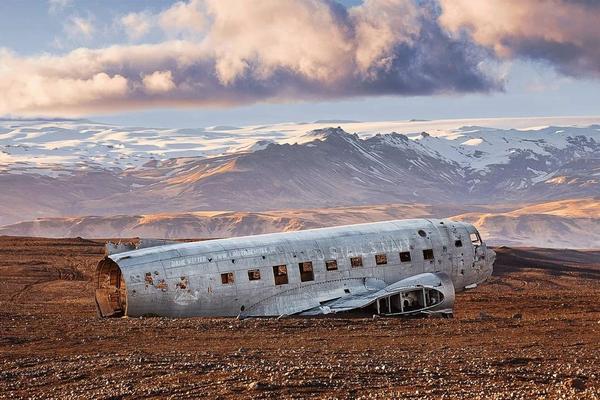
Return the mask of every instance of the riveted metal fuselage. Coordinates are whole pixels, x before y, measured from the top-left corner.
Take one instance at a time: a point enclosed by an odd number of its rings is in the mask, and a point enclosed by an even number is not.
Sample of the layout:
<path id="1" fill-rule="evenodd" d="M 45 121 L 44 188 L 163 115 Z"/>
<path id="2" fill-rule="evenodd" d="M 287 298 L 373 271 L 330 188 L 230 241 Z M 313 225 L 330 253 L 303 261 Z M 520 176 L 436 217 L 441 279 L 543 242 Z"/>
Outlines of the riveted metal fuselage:
<path id="1" fill-rule="evenodd" d="M 332 299 L 341 297 L 364 285 L 368 281 L 389 285 L 402 279 L 427 272 L 444 272 L 450 276 L 456 290 L 481 282 L 491 275 L 494 255 L 480 239 L 477 230 L 469 224 L 447 220 L 414 219 L 392 221 L 261 235 L 159 246 L 110 255 L 105 261 L 117 263 L 126 289 L 126 315 L 139 316 L 148 314 L 173 317 L 184 316 L 235 316 L 268 299 L 279 299 L 282 304 L 277 309 L 279 314 L 292 314 Z M 285 270 L 285 282 L 276 284 L 276 275 Z M 304 267 L 310 263 L 310 272 Z"/>

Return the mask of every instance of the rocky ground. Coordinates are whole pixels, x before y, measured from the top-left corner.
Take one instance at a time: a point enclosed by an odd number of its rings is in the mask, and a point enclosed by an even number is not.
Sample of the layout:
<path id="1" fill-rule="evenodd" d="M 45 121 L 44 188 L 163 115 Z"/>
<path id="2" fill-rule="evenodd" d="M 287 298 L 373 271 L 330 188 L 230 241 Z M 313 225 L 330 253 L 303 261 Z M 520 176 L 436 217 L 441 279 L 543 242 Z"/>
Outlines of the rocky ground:
<path id="1" fill-rule="evenodd" d="M 241 321 L 223 318 L 166 319 L 158 318 L 101 320 L 96 317 L 91 278 L 96 264 L 103 254 L 102 241 L 0 237 L 0 398 L 200 398 L 466 398 L 600 398 L 600 251 L 590 252 L 559 250 L 499 248 L 494 277 L 487 284 L 457 297 L 455 319 L 324 318 L 318 319 L 253 319 Z"/>

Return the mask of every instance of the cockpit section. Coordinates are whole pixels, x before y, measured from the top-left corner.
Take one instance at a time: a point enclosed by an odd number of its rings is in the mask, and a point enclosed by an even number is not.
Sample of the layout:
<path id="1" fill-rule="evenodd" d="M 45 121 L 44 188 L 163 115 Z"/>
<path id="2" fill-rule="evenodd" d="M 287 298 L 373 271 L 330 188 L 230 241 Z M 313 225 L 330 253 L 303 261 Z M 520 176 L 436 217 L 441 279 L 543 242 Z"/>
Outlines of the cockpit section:
<path id="1" fill-rule="evenodd" d="M 473 276 L 469 280 L 468 285 L 477 284 L 487 279 L 492 274 L 493 266 L 495 259 L 495 252 L 487 247 L 486 243 L 482 239 L 480 234 L 474 226 L 468 225 L 467 229 L 471 243 L 473 247 L 473 255 L 472 272 Z"/>

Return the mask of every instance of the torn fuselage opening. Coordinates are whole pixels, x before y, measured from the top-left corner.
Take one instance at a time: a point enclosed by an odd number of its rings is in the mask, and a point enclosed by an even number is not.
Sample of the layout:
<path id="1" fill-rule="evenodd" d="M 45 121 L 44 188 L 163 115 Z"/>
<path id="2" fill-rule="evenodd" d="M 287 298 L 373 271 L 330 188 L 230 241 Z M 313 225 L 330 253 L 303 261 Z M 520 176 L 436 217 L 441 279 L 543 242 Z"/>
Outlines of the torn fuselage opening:
<path id="1" fill-rule="evenodd" d="M 127 308 L 127 291 L 125 281 L 118 264 L 109 258 L 104 258 L 98 265 L 96 272 L 96 289 L 95 296 L 98 312 L 101 317 L 120 317 L 126 314 Z"/>

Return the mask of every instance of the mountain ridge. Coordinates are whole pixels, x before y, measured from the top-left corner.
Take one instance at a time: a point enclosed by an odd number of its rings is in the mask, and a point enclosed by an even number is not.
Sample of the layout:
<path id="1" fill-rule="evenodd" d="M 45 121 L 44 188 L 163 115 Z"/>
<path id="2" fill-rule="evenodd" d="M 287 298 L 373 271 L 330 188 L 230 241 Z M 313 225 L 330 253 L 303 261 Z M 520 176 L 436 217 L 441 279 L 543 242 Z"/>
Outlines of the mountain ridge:
<path id="1" fill-rule="evenodd" d="M 445 130 L 433 129 L 428 132 L 348 133 L 340 127 L 321 128 L 299 133 L 273 132 L 270 127 L 260 127 L 256 133 L 247 128 L 226 127 L 225 132 L 212 129 L 158 131 L 135 127 L 136 140 L 117 128 L 103 125 L 80 125 L 76 122 L 45 122 L 38 125 L 21 121 L 0 125 L 0 161 L 12 167 L 0 173 L 0 186 L 11 189 L 0 191 L 0 226 L 41 217 L 60 217 L 82 215 L 110 216 L 117 214 L 131 215 L 225 210 L 264 211 L 279 209 L 325 208 L 388 203 L 411 203 L 436 206 L 441 204 L 472 205 L 520 204 L 589 197 L 600 193 L 600 125 L 532 128 L 527 130 L 466 126 Z M 64 171 L 54 174 L 42 174 L 33 167 L 11 162 L 19 159 L 21 152 L 35 152 L 27 158 L 32 163 L 50 161 L 55 151 L 66 153 L 86 143 L 76 141 L 82 136 L 102 139 L 97 143 L 123 158 L 117 164 L 94 158 L 94 145 L 89 156 L 73 153 L 79 164 L 61 164 Z M 186 144 L 211 143 L 216 140 L 216 156 L 170 157 Z M 164 159 L 147 150 L 148 146 L 166 146 Z M 223 154 L 221 146 L 228 141 L 235 151 Z M 250 145 L 240 150 L 240 142 Z M 131 152 L 138 145 L 147 146 Z M 30 146 L 29 151 L 18 146 Z"/>

